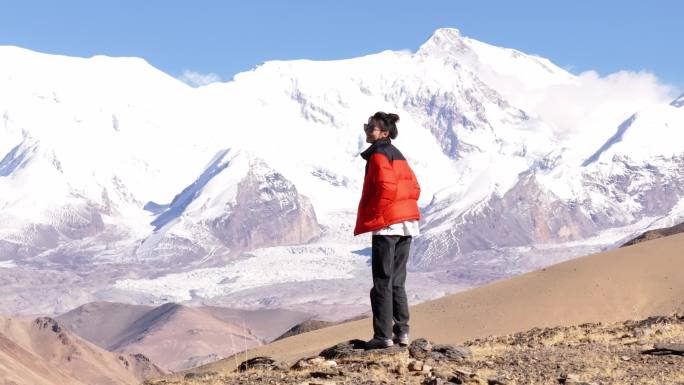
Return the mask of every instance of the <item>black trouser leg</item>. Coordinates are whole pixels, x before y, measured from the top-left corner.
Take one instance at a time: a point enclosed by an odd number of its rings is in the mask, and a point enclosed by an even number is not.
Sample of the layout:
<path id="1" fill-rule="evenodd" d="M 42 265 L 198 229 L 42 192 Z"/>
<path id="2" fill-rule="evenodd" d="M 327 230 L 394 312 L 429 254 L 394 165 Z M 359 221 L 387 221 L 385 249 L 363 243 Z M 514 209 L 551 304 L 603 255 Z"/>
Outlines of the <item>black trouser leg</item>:
<path id="1" fill-rule="evenodd" d="M 394 332 L 408 332 L 408 310 L 407 299 L 404 287 L 406 276 L 406 265 L 408 258 L 411 236 L 394 236 L 372 235 L 372 264 L 373 286 L 370 293 L 371 304 L 373 315 L 374 338 L 390 339 L 393 328 L 393 318 L 396 323 Z"/>
<path id="2" fill-rule="evenodd" d="M 393 298 L 393 313 L 394 323 L 393 330 L 395 334 L 400 335 L 409 332 L 409 311 L 407 297 L 405 289 L 406 273 L 406 269 L 412 237 L 408 236 L 401 236 L 395 247 L 395 258 L 393 268 L 392 288 Z"/>

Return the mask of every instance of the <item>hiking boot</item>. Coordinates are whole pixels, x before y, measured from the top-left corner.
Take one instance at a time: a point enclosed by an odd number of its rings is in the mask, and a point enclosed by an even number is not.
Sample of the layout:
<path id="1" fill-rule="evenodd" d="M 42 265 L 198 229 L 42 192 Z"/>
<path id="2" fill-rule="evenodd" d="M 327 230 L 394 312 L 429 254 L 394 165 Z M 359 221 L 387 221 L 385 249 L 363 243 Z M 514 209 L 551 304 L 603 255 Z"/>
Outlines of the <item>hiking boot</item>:
<path id="1" fill-rule="evenodd" d="M 394 334 L 392 339 L 394 343 L 399 345 L 400 346 L 408 346 L 409 344 L 409 337 L 407 333 L 405 333 L 400 335 Z"/>
<path id="2" fill-rule="evenodd" d="M 393 341 L 391 339 L 387 339 L 377 338 L 375 337 L 365 343 L 365 348 L 366 350 L 375 349 L 382 349 L 390 347 L 394 345 Z"/>

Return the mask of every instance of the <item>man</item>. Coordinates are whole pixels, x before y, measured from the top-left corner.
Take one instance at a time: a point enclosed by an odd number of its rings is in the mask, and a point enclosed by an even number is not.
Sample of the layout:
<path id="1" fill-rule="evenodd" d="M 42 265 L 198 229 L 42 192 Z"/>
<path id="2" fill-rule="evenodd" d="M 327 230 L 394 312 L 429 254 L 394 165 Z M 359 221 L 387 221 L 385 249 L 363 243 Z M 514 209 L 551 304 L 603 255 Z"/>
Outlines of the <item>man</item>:
<path id="1" fill-rule="evenodd" d="M 367 161 L 362 194 L 358 209 L 354 236 L 372 231 L 372 265 L 373 287 L 370 292 L 374 335 L 372 339 L 366 342 L 366 349 L 374 349 L 390 347 L 397 343 L 405 347 L 409 342 L 409 311 L 405 289 L 406 267 L 412 237 L 419 234 L 418 221 L 420 217 L 417 201 L 420 194 L 420 188 L 415 176 L 402 154 L 390 141 L 398 136 L 396 123 L 399 119 L 399 115 L 377 112 L 364 125 L 367 143 L 371 143 L 370 147 L 360 154 Z"/>

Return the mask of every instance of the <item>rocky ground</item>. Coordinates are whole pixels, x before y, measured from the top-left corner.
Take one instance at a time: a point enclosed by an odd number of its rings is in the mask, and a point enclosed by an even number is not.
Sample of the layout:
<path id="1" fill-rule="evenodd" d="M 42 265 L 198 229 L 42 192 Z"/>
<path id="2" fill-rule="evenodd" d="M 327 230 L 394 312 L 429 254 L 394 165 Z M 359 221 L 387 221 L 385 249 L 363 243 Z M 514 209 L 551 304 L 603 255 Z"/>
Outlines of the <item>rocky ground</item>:
<path id="1" fill-rule="evenodd" d="M 266 357 L 258 357 L 242 362 L 237 370 L 229 373 L 186 373 L 182 376 L 147 381 L 145 385 L 167 385 L 176 384 L 199 385 L 230 384 L 252 385 L 263 384 L 329 385 L 394 384 L 488 384 L 684 384 L 684 316 L 672 315 L 610 324 L 592 323 L 567 327 L 537 328 L 521 333 L 468 341 L 461 346 L 443 345 L 422 339 L 415 339 L 408 348 L 397 346 L 383 350 L 365 351 L 360 340 L 347 341 L 324 350 L 316 357 L 303 358 L 294 363 L 281 363 Z"/>

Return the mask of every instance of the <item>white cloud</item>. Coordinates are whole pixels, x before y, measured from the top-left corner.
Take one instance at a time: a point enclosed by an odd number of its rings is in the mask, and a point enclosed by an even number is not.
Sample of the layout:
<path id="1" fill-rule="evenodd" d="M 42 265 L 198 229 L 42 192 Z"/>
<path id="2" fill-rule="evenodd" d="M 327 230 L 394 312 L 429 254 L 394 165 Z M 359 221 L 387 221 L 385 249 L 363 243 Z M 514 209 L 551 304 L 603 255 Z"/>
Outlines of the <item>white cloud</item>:
<path id="1" fill-rule="evenodd" d="M 220 76 L 214 73 L 202 74 L 198 72 L 190 70 L 185 70 L 181 76 L 178 79 L 193 87 L 203 86 L 212 83 L 221 81 Z"/>
<path id="2" fill-rule="evenodd" d="M 621 71 L 602 77 L 594 71 L 589 71 L 579 74 L 573 83 L 555 85 L 548 88 L 536 90 L 526 96 L 526 100 L 522 104 L 531 110 L 537 112 L 542 119 L 553 126 L 555 132 L 561 137 L 581 137 L 583 145 L 595 146 L 594 141 L 601 141 L 614 133 L 620 123 L 635 113 L 656 104 L 670 103 L 677 96 L 675 87 L 660 82 L 655 75 L 647 72 L 639 72 Z"/>

